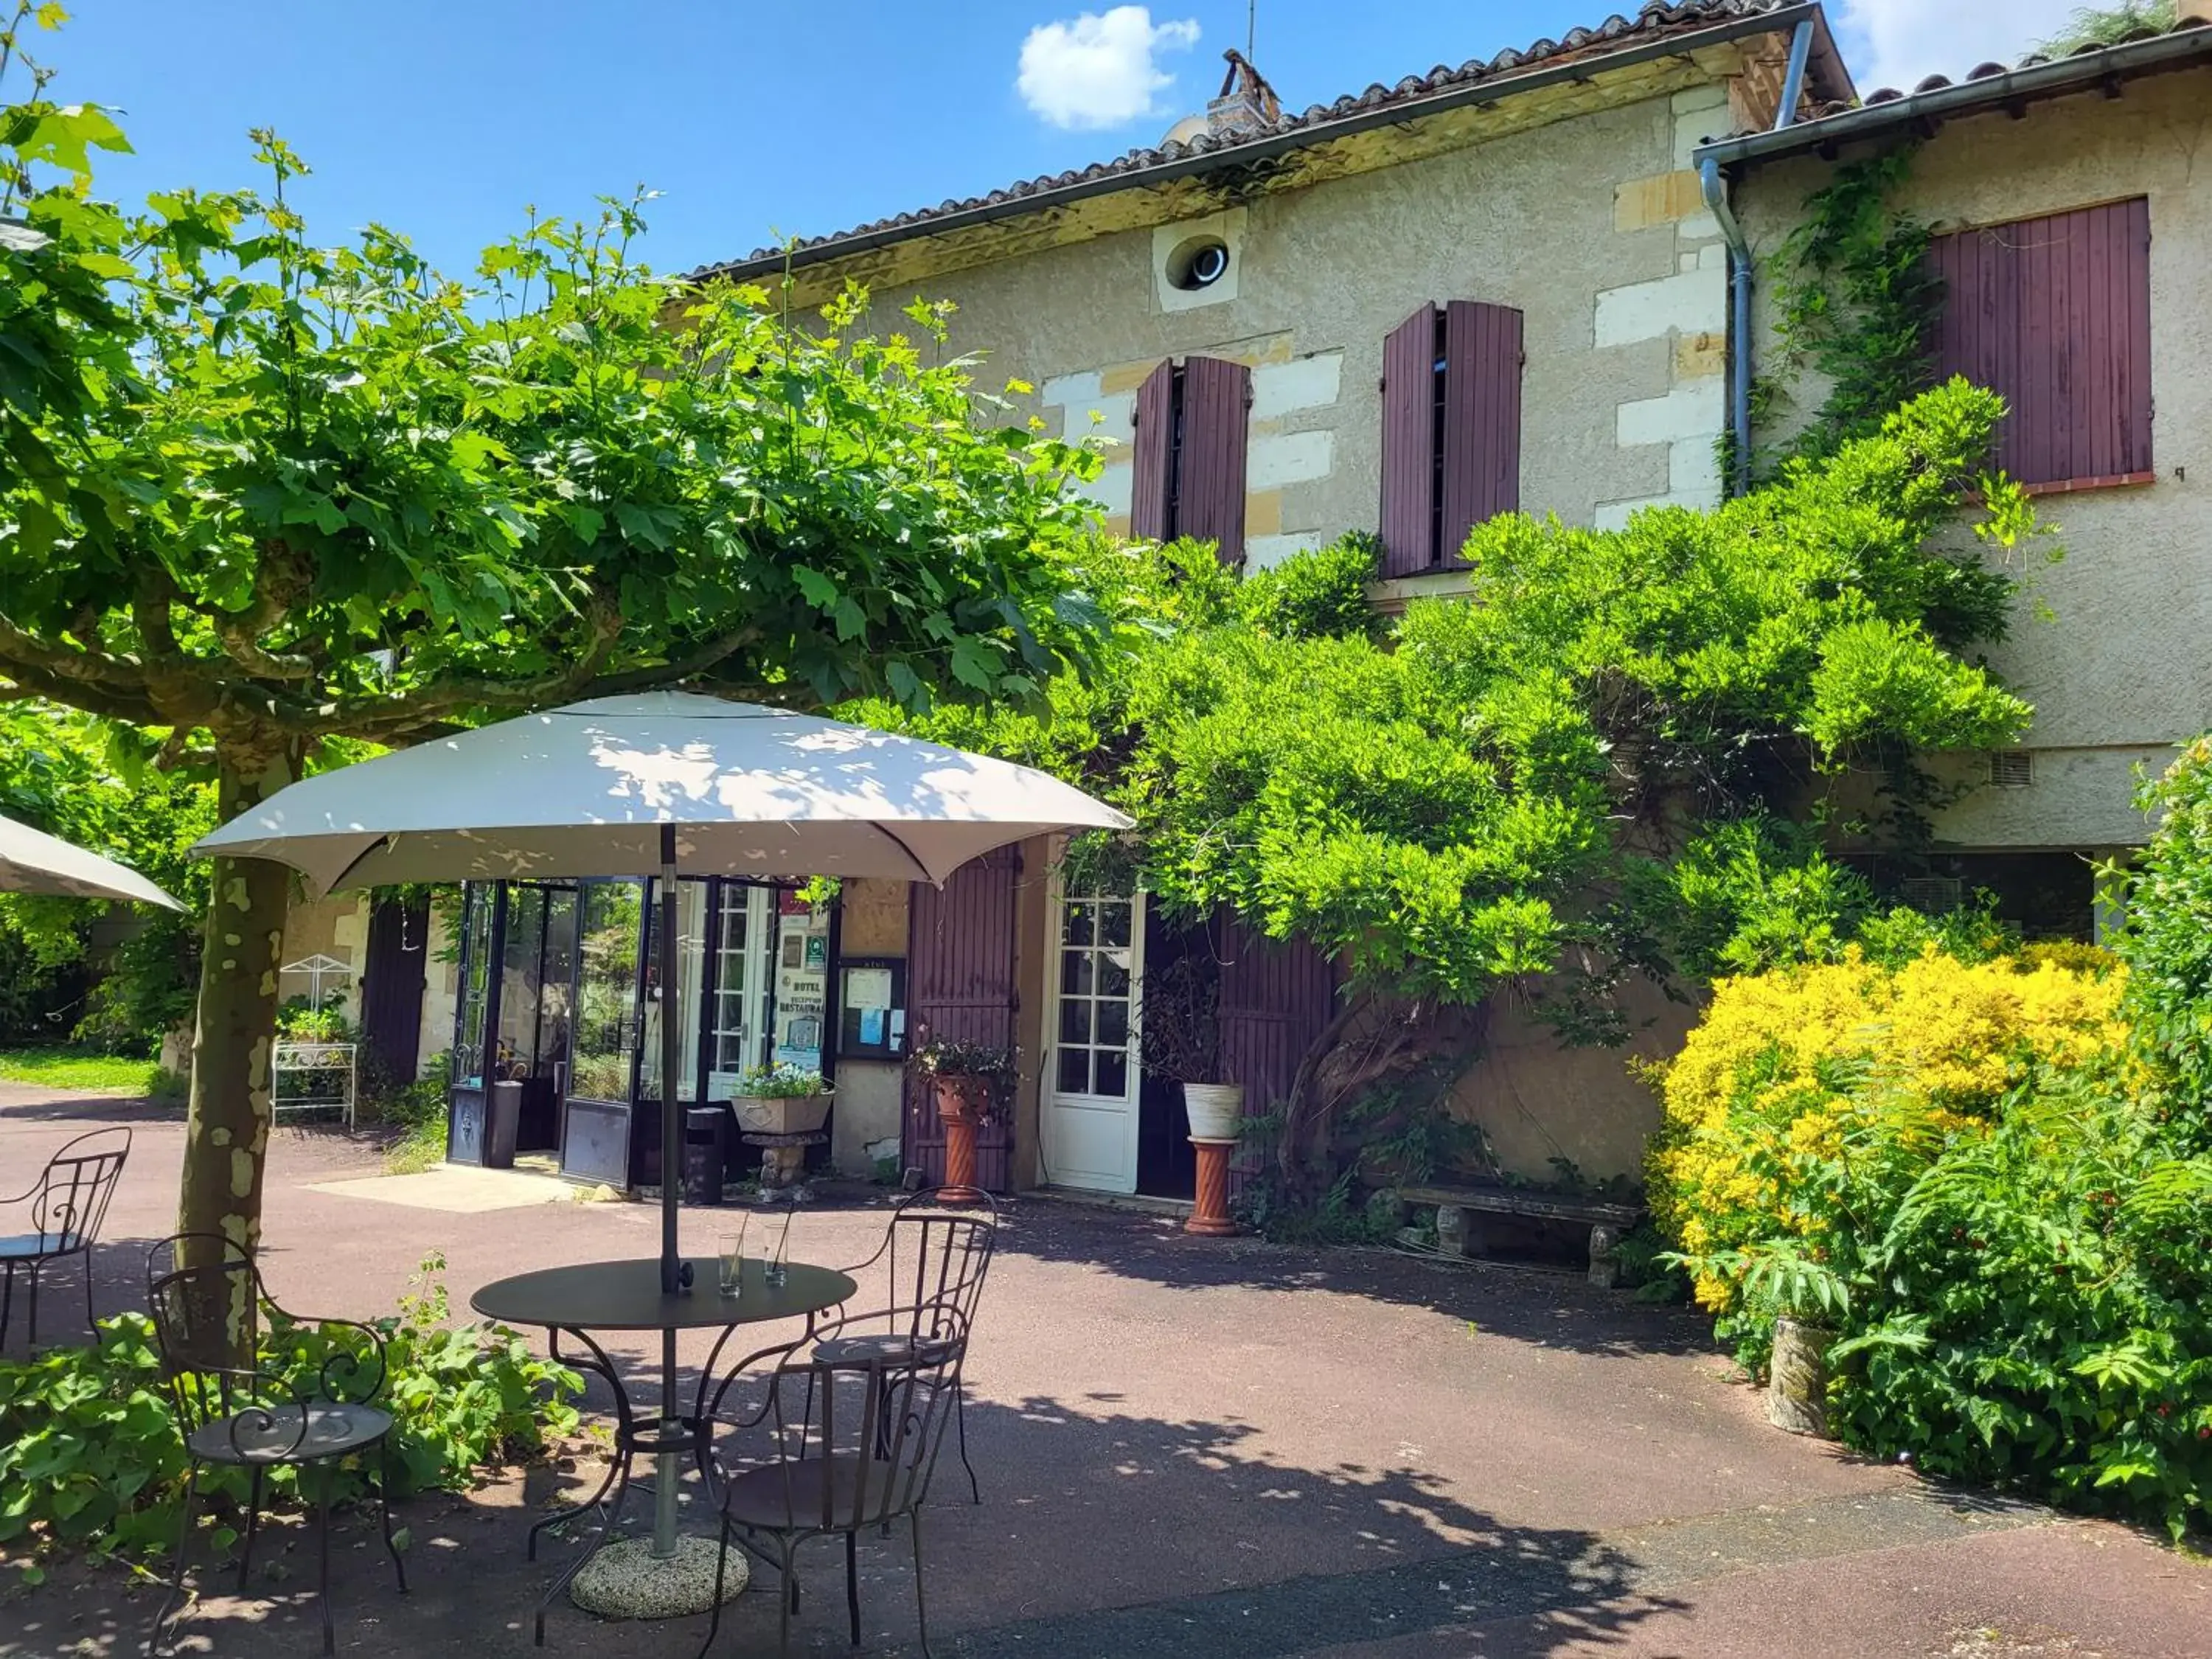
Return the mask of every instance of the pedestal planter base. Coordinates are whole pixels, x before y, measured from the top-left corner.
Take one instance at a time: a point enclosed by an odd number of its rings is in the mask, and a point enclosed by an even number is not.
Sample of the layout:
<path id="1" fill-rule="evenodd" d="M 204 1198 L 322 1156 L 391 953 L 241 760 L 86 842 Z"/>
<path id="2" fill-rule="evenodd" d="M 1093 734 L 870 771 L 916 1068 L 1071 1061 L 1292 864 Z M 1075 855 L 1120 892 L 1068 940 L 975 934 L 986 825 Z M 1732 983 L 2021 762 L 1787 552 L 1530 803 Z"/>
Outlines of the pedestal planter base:
<path id="1" fill-rule="evenodd" d="M 975 1184 L 977 1164 L 976 1140 L 978 1124 L 973 1117 L 965 1116 L 944 1118 L 946 1151 L 945 1179 L 939 1196 L 945 1202 L 958 1204 L 977 1202 L 983 1195 L 981 1188 Z"/>
<path id="2" fill-rule="evenodd" d="M 976 1203 L 986 1196 L 976 1182 L 977 1157 L 976 1139 L 982 1115 L 973 1096 L 979 1085 L 966 1079 L 939 1078 L 936 1086 L 938 1110 L 945 1137 L 945 1175 L 939 1195 L 944 1201 L 957 1204 Z"/>
<path id="3" fill-rule="evenodd" d="M 1789 1432 L 1826 1438 L 1826 1388 L 1828 1378 L 1827 1350 L 1835 1339 L 1833 1332 L 1784 1317 L 1776 1323 L 1766 1411 L 1771 1424 Z"/>
<path id="4" fill-rule="evenodd" d="M 1192 1136 L 1192 1143 L 1197 1153 L 1196 1197 L 1194 1210 L 1183 1226 L 1187 1233 L 1205 1237 L 1233 1236 L 1238 1230 L 1228 1209 L 1228 1181 L 1230 1159 L 1237 1143 L 1234 1139 L 1201 1139 Z"/>

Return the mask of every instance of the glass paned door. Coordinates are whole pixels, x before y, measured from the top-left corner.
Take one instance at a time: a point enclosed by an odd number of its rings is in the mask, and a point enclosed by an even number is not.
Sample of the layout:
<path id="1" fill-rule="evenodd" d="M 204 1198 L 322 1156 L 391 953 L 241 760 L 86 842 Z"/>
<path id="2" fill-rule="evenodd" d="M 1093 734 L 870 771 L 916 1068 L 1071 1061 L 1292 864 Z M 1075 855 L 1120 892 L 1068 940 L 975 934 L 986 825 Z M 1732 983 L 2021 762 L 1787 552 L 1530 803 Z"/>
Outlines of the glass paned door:
<path id="1" fill-rule="evenodd" d="M 455 1039 L 451 1058 L 453 1083 L 465 1088 L 481 1088 L 492 975 L 491 948 L 494 912 L 501 890 L 498 883 L 469 883 L 465 887 Z"/>
<path id="2" fill-rule="evenodd" d="M 642 887 L 635 881 L 605 881 L 587 883 L 581 890 L 577 998 L 569 1093 L 589 1099 L 627 1106 L 631 1096 L 632 1066 L 638 1039 L 637 987 Z"/>
<path id="3" fill-rule="evenodd" d="M 771 890 L 755 884 L 726 880 L 720 884 L 714 987 L 711 1012 L 709 1100 L 726 1100 L 735 1095 L 740 1073 L 765 1062 L 769 974 L 769 951 L 772 920 Z"/>
<path id="4" fill-rule="evenodd" d="M 630 880 L 596 880 L 580 884 L 576 902 L 575 982 L 568 1085 L 561 1107 L 560 1158 L 563 1174 L 624 1187 L 631 1181 L 632 1077 L 640 1037 L 640 948 L 642 942 L 644 884 Z"/>
<path id="5" fill-rule="evenodd" d="M 1062 895 L 1057 906 L 1056 967 L 1046 1133 L 1047 1178 L 1054 1184 L 1127 1194 L 1135 1190 L 1139 1085 L 1137 1033 L 1143 935 L 1142 896 Z"/>
<path id="6" fill-rule="evenodd" d="M 702 879 L 680 879 L 677 884 L 678 981 L 673 999 L 681 1062 L 676 1097 L 681 1103 L 698 1101 L 697 1070 L 708 884 Z M 643 1006 L 643 1048 L 641 1057 L 638 1097 L 641 1100 L 661 1100 L 661 1019 L 671 1004 L 659 986 L 659 931 L 661 919 L 659 881 L 648 882 L 646 900 L 644 972 L 647 993 Z"/>

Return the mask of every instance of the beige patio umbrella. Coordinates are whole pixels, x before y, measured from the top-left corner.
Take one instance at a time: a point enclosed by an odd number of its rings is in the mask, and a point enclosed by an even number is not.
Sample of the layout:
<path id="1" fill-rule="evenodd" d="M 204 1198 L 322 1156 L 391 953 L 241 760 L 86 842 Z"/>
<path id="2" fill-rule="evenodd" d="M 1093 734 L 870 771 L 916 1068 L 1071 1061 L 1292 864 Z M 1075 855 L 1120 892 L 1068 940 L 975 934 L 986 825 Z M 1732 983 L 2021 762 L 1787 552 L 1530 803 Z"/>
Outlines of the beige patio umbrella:
<path id="1" fill-rule="evenodd" d="M 511 720 L 318 775 L 283 788 L 196 844 L 200 854 L 272 859 L 293 867 L 325 891 L 388 884 L 533 877 L 659 877 L 663 913 L 658 933 L 661 984 L 678 985 L 677 877 L 680 872 L 786 879 L 830 875 L 940 883 L 963 864 L 1004 844 L 1061 830 L 1131 828 L 1124 815 L 1042 772 L 929 742 L 780 709 L 675 691 L 597 699 Z M 662 1111 L 662 1291 L 686 1291 L 678 1237 L 679 1114 Z M 673 1547 L 675 1480 L 659 1482 L 655 1553 Z M 679 1020 L 661 1020 L 663 1079 L 681 1075 Z"/>
<path id="2" fill-rule="evenodd" d="M 176 899 L 127 866 L 5 817 L 0 817 L 0 891 L 145 902 L 181 911 L 185 907 Z"/>

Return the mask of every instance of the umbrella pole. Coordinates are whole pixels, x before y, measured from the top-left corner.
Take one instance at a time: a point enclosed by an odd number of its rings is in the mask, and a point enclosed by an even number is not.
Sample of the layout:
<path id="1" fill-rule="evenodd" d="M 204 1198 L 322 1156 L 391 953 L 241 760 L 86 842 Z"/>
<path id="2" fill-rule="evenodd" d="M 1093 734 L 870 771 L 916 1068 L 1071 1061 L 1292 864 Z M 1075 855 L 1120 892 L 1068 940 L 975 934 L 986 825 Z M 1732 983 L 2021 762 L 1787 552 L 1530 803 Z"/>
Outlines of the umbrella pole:
<path id="1" fill-rule="evenodd" d="M 679 1294 L 690 1288 L 678 1239 L 682 1145 L 678 1102 L 681 1066 L 677 836 L 673 823 L 660 826 L 661 855 L 659 975 L 660 985 L 661 1167 L 662 1244 L 660 1269 L 663 1294 Z M 665 1560 L 676 1553 L 678 1457 L 665 1452 L 657 1459 L 653 1557 Z M 663 1380 L 661 1415 L 672 1428 L 677 1413 L 674 1332 L 663 1331 Z"/>

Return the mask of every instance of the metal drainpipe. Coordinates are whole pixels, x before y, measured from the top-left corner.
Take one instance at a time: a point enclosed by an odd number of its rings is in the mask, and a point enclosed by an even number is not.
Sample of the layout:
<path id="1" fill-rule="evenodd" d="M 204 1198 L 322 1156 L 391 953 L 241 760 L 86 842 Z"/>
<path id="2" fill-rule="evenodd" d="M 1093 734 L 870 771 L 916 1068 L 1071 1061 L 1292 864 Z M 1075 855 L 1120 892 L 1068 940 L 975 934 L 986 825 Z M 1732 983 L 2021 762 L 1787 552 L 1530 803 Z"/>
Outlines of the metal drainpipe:
<path id="1" fill-rule="evenodd" d="M 1729 252 L 1731 287 L 1730 428 L 1733 437 L 1733 489 L 1738 495 L 1748 490 L 1751 473 L 1752 305 L 1754 265 L 1748 243 L 1733 212 L 1717 161 L 1707 157 L 1698 166 L 1705 200 L 1721 229 Z M 1808 19 L 1800 22 L 1793 33 L 1774 130 L 1778 131 L 1794 124 L 1814 39 L 1814 23 Z"/>
<path id="2" fill-rule="evenodd" d="M 1719 225 L 1729 252 L 1731 284 L 1730 429 L 1733 439 L 1733 489 L 1739 496 L 1748 489 L 1750 476 L 1751 422 L 1750 415 L 1753 279 L 1754 268 L 1749 247 L 1729 202 L 1727 188 L 1716 159 L 1702 159 L 1699 169 L 1705 202 Z"/>

